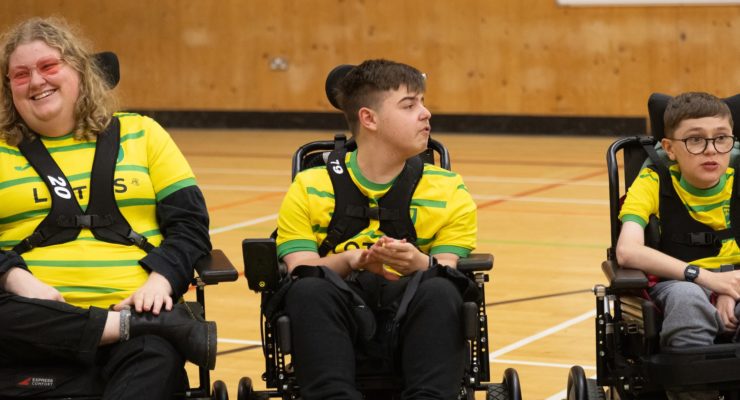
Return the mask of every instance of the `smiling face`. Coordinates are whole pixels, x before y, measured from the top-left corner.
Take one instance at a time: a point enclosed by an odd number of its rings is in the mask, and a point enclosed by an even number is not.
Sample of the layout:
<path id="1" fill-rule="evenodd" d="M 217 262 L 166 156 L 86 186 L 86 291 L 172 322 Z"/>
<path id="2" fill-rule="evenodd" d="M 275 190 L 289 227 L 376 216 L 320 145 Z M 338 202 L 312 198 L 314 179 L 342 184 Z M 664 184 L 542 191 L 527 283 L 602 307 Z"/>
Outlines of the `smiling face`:
<path id="1" fill-rule="evenodd" d="M 27 81 L 19 80 L 15 82 L 11 79 L 10 84 L 14 106 L 29 128 L 38 133 L 45 136 L 61 136 L 71 132 L 75 124 L 75 107 L 80 91 L 80 77 L 78 72 L 62 60 L 56 71 L 46 71 L 45 67 L 50 60 L 57 60 L 62 58 L 61 52 L 38 39 L 30 42 L 21 44 L 10 54 L 8 68 L 10 77 L 17 76 L 20 70 L 22 75 L 27 71 L 29 75 Z"/>
<path id="2" fill-rule="evenodd" d="M 695 137 L 711 139 L 723 136 L 733 136 L 732 127 L 728 117 L 713 117 L 686 119 L 681 121 L 673 133 L 672 139 L 662 139 L 663 146 L 670 159 L 678 163 L 683 179 L 697 189 L 707 189 L 715 186 L 728 168 L 730 157 L 729 152 L 723 154 L 716 151 L 713 143 L 707 143 L 706 149 L 700 154 L 693 154 L 689 153 L 684 143 L 679 140 Z"/>
<path id="3" fill-rule="evenodd" d="M 385 95 L 377 108 L 377 131 L 381 139 L 388 144 L 390 149 L 399 153 L 400 157 L 404 159 L 417 155 L 426 149 L 431 129 L 430 124 L 431 114 L 425 106 L 423 93 L 414 93 L 409 91 L 406 86 L 402 85 L 396 90 L 388 91 Z"/>

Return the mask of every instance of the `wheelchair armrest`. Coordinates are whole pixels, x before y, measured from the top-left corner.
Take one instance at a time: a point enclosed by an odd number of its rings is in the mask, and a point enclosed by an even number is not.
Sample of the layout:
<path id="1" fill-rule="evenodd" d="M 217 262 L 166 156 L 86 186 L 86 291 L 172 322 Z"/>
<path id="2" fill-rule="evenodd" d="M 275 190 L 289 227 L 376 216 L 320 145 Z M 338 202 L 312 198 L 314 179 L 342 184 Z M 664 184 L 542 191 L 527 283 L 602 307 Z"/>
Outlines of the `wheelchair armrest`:
<path id="1" fill-rule="evenodd" d="M 457 263 L 457 269 L 464 273 L 480 271 L 490 271 L 493 267 L 493 262 L 494 258 L 492 254 L 486 253 L 472 253 L 468 255 L 468 257 L 459 259 Z"/>
<path id="2" fill-rule="evenodd" d="M 222 251 L 214 248 L 211 253 L 203 257 L 196 262 L 195 268 L 201 280 L 207 284 L 217 284 L 220 282 L 236 281 L 238 278 L 238 272 L 230 261 Z"/>
<path id="3" fill-rule="evenodd" d="M 647 277 L 644 272 L 635 269 L 623 268 L 617 265 L 616 261 L 610 260 L 602 262 L 602 270 L 609 281 L 611 289 L 615 289 L 619 290 L 626 289 L 640 289 L 647 288 L 649 282 Z"/>

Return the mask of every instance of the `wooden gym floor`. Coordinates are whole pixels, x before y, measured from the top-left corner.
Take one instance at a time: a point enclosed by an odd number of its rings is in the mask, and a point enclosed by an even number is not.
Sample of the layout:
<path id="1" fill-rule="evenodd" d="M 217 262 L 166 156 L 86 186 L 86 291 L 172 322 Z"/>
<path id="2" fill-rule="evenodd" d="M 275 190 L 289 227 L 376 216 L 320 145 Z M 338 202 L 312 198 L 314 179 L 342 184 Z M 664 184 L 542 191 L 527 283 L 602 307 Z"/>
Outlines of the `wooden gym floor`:
<path id="1" fill-rule="evenodd" d="M 590 291 L 594 284 L 605 281 L 599 269 L 609 242 L 608 193 L 605 160 L 606 148 L 615 138 L 601 138 L 450 134 L 432 133 L 450 149 L 453 170 L 462 174 L 478 206 L 479 231 L 477 252 L 490 252 L 496 257 L 486 295 L 489 317 L 492 381 L 500 382 L 504 369 L 513 366 L 519 373 L 525 399 L 563 399 L 569 366 L 580 363 L 589 375 L 595 374 L 594 314 L 595 300 Z M 249 290 L 242 274 L 241 239 L 267 237 L 274 230 L 280 202 L 290 182 L 290 160 L 295 148 L 309 141 L 331 139 L 333 132 L 208 130 L 171 130 L 172 135 L 188 159 L 205 194 L 211 218 L 211 234 L 214 247 L 223 249 L 240 272 L 239 281 L 207 288 L 207 318 L 218 322 L 219 352 L 216 369 L 210 377 L 226 381 L 232 398 L 236 398 L 238 380 L 243 376 L 251 377 L 257 388 L 265 388 L 260 378 L 264 369 L 259 326 L 259 296 Z M 189 365 L 191 379 L 197 379 L 196 369 Z"/>

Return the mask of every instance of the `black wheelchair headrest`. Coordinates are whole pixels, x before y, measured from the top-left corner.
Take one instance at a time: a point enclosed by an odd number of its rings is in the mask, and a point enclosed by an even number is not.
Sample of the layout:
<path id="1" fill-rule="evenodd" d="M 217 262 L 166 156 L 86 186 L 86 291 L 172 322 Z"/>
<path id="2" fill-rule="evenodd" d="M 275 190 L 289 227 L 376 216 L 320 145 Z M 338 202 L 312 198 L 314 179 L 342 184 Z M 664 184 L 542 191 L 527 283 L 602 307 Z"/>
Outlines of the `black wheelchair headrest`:
<path id="1" fill-rule="evenodd" d="M 660 93 L 653 93 L 649 98 L 648 103 L 648 107 L 651 131 L 652 135 L 659 140 L 664 137 L 664 114 L 668 101 L 673 97 L 668 95 Z M 740 123 L 740 94 L 722 99 L 728 106 L 730 110 L 734 124 L 733 133 L 735 136 L 740 137 L 740 129 L 737 124 Z"/>
<path id="2" fill-rule="evenodd" d="M 119 60 L 116 54 L 112 52 L 101 52 L 93 55 L 93 58 L 104 74 L 104 78 L 111 90 L 116 87 L 120 80 Z"/>
<path id="3" fill-rule="evenodd" d="M 353 65 L 343 64 L 336 67 L 330 71 L 326 79 L 325 86 L 325 91 L 328 99 L 332 106 L 341 111 L 341 107 L 337 99 L 337 88 L 340 81 L 356 66 Z"/>

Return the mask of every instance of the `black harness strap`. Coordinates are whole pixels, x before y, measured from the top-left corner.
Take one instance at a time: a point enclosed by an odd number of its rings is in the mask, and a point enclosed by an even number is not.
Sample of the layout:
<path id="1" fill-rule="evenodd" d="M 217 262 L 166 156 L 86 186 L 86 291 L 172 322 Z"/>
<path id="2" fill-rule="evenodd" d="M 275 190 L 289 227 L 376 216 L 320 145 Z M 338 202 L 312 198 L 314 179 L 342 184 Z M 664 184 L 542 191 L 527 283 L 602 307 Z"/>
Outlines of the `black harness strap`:
<path id="1" fill-rule="evenodd" d="M 34 248 L 63 243 L 75 240 L 83 228 L 88 228 L 98 240 L 126 245 L 134 244 L 148 252 L 154 247 L 143 236 L 133 231 L 130 225 L 122 215 L 115 200 L 113 186 L 115 166 L 120 144 L 120 121 L 114 117 L 108 127 L 97 138 L 90 183 L 90 196 L 87 209 L 84 213 L 73 193 L 71 185 L 40 139 L 30 140 L 26 138 L 18 145 L 19 149 L 46 185 L 51 195 L 51 211 L 30 235 L 13 248 L 16 253 L 21 254 Z"/>
<path id="2" fill-rule="evenodd" d="M 724 240 L 739 238 L 738 232 L 740 213 L 740 198 L 740 190 L 738 190 L 739 179 L 735 177 L 730 204 L 730 228 L 717 231 L 691 217 L 688 210 L 674 189 L 670 171 L 660 158 L 652 145 L 646 144 L 642 145 L 655 165 L 649 167 L 657 172 L 660 180 L 660 197 L 659 201 L 660 227 L 660 232 L 659 250 L 674 257 L 687 262 L 699 259 L 718 255 Z M 733 167 L 738 171 L 738 162 L 734 162 Z"/>
<path id="3" fill-rule="evenodd" d="M 327 236 L 318 248 L 319 255 L 323 257 L 341 243 L 351 238 L 369 226 L 371 219 L 380 221 L 380 230 L 391 237 L 399 239 L 405 238 L 412 243 L 416 243 L 417 238 L 415 229 L 409 214 L 412 196 L 421 178 L 423 170 L 423 163 L 420 157 L 412 157 L 405 163 L 404 167 L 391 188 L 378 202 L 378 207 L 369 207 L 367 198 L 352 181 L 345 163 L 346 149 L 336 149 L 329 154 L 326 165 L 333 186 L 335 203 L 334 213 L 327 229 Z"/>

